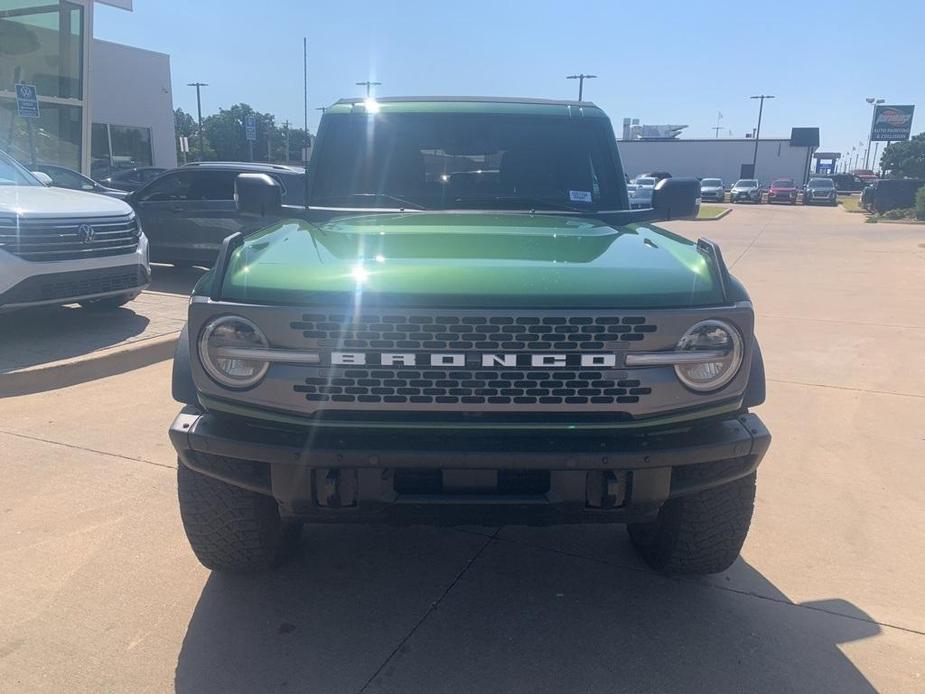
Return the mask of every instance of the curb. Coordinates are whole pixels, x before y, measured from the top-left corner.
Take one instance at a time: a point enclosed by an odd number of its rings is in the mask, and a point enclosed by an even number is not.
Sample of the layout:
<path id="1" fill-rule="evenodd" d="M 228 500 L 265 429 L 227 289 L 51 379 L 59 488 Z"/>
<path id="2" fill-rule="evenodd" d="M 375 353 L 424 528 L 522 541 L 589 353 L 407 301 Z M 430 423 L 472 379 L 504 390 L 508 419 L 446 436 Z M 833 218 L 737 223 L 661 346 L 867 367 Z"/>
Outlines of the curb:
<path id="1" fill-rule="evenodd" d="M 697 218 L 693 221 L 703 222 L 714 221 L 721 219 L 729 214 L 733 211 L 733 207 L 726 207 L 717 215 L 712 217 L 706 218 Z"/>
<path id="2" fill-rule="evenodd" d="M 179 335 L 178 331 L 172 333 L 100 350 L 78 357 L 34 366 L 0 375 L 0 398 L 31 394 L 52 390 L 123 373 L 172 358 Z"/>

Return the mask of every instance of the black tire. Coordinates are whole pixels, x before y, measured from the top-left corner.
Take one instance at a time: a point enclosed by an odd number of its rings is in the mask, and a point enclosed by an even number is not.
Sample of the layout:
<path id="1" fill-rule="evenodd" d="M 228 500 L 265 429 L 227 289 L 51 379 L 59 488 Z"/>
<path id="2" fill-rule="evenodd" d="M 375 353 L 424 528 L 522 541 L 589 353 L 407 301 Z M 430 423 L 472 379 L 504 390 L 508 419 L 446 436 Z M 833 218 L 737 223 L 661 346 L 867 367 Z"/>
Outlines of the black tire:
<path id="1" fill-rule="evenodd" d="M 178 466 L 178 493 L 181 517 L 188 540 L 196 556 L 204 566 L 215 571 L 236 572 L 251 572 L 269 569 L 278 565 L 291 555 L 297 546 L 301 531 L 301 522 L 283 520 L 280 516 L 277 502 L 271 497 L 234 486 L 191 470 L 180 462 Z"/>
<path id="2" fill-rule="evenodd" d="M 655 522 L 628 525 L 627 530 L 636 550 L 653 569 L 668 574 L 702 575 L 722 572 L 731 566 L 738 556 L 749 529 L 754 507 L 756 473 L 747 476 L 724 485 L 670 500 L 663 505 Z"/>
<path id="3" fill-rule="evenodd" d="M 130 293 L 96 299 L 92 299 L 78 302 L 81 307 L 96 310 L 106 310 L 118 308 L 135 299 L 139 294 L 139 292 L 132 292 Z"/>

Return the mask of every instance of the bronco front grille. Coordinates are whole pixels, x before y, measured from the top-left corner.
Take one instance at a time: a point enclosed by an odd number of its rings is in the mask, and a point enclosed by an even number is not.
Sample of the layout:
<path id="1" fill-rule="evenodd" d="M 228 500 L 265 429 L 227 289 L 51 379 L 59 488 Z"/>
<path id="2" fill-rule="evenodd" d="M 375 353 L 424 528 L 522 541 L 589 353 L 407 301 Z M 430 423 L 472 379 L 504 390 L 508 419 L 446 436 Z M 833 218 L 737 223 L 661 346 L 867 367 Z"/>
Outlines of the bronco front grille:
<path id="1" fill-rule="evenodd" d="M 294 392 L 317 407 L 442 410 L 502 410 L 509 406 L 568 411 L 599 410 L 636 403 L 653 391 L 649 385 L 613 366 L 583 365 L 579 357 L 644 348 L 644 341 L 658 330 L 643 314 L 604 315 L 595 313 L 515 312 L 506 316 L 472 310 L 409 310 L 401 312 L 366 310 L 355 315 L 321 311 L 304 315 L 288 325 L 300 333 L 299 348 L 316 349 L 322 354 L 321 365 L 302 370 L 299 381 L 291 386 Z M 397 350 L 415 357 L 415 363 L 380 365 L 380 354 Z M 487 353 L 518 355 L 517 366 L 499 364 L 486 367 L 481 357 Z M 362 364 L 331 364 L 329 354 L 351 350 L 363 355 Z M 440 351 L 462 355 L 459 365 L 431 365 L 426 357 Z M 531 356 L 562 354 L 563 367 L 530 366 Z"/>
<path id="2" fill-rule="evenodd" d="M 351 316 L 340 314 L 305 314 L 300 321 L 291 322 L 291 327 L 301 332 L 308 346 L 320 349 L 358 349 L 461 350 L 552 351 L 625 349 L 627 342 L 643 341 L 647 334 L 656 332 L 656 326 L 641 315 L 612 316 L 566 315 L 477 316 L 444 314 L 429 315 L 371 314 Z"/>
<path id="3" fill-rule="evenodd" d="M 293 386 L 295 392 L 304 394 L 307 400 L 314 402 L 385 404 L 414 403 L 418 404 L 523 405 L 598 405 L 635 403 L 653 391 L 636 379 L 620 378 L 620 373 L 585 370 L 450 370 L 374 368 L 332 368 L 327 370 L 313 369 L 316 374 Z"/>
<path id="4" fill-rule="evenodd" d="M 140 232 L 133 214 L 98 218 L 44 219 L 0 219 L 0 248 L 27 261 L 44 262 L 113 256 L 132 253 L 137 249 Z"/>

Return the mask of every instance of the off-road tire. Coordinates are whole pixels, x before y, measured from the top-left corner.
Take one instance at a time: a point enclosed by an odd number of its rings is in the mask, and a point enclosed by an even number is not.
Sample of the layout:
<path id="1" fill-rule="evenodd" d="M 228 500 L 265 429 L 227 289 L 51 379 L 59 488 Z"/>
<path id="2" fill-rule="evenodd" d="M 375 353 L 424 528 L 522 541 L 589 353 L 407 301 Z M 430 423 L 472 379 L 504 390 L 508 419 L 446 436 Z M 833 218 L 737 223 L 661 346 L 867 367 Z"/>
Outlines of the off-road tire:
<path id="1" fill-rule="evenodd" d="M 663 506 L 656 521 L 649 523 L 629 524 L 627 528 L 631 541 L 646 563 L 659 572 L 670 574 L 702 575 L 722 572 L 730 566 L 738 556 L 749 529 L 754 506 L 756 473 L 747 476 L 721 486 L 669 500 Z"/>
<path id="2" fill-rule="evenodd" d="M 139 294 L 139 292 L 129 292 L 131 293 L 121 294 L 114 296 L 96 299 L 91 299 L 78 302 L 81 307 L 94 310 L 105 310 L 118 308 L 135 299 Z"/>
<path id="3" fill-rule="evenodd" d="M 301 532 L 301 522 L 282 520 L 276 501 L 272 497 L 237 487 L 189 469 L 181 462 L 178 466 L 178 493 L 181 517 L 188 540 L 196 556 L 204 566 L 215 571 L 234 572 L 255 572 L 277 566 L 295 551 Z"/>

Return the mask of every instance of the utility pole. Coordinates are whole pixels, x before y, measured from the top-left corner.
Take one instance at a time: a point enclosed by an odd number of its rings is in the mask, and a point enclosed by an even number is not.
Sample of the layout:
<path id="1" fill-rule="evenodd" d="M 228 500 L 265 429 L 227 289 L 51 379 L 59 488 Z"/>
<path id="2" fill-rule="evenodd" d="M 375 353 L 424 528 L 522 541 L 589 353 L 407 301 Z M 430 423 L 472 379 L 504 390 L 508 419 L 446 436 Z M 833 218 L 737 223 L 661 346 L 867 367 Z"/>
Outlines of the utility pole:
<path id="1" fill-rule="evenodd" d="M 757 165 L 758 147 L 760 139 L 760 131 L 763 109 L 764 100 L 776 98 L 774 96 L 761 94 L 752 96 L 749 98 L 759 100 L 759 110 L 757 127 L 755 131 L 755 144 L 753 158 L 753 166 L 752 177 L 757 179 Z"/>
<path id="2" fill-rule="evenodd" d="M 717 121 L 717 125 L 711 129 L 715 130 L 714 131 L 714 135 L 715 139 L 718 139 L 718 134 L 721 129 L 720 122 L 723 117 L 721 112 L 718 112 Z"/>
<path id="3" fill-rule="evenodd" d="M 884 103 L 886 99 L 869 97 L 865 99 L 867 103 L 872 106 L 872 114 L 870 127 L 864 161 L 864 168 L 869 169 L 868 160 L 870 152 L 870 148 L 877 106 Z"/>
<path id="4" fill-rule="evenodd" d="M 369 99 L 371 95 L 371 87 L 376 86 L 381 86 L 382 83 L 377 81 L 371 81 L 367 80 L 354 83 L 358 86 L 365 86 L 366 90 L 366 98 Z"/>
<path id="5" fill-rule="evenodd" d="M 199 161 L 203 161 L 204 157 L 203 132 L 202 127 L 202 119 L 201 98 L 200 89 L 209 85 L 207 83 L 195 82 L 187 85 L 196 88 L 197 100 L 198 122 L 199 159 Z"/>
<path id="6" fill-rule="evenodd" d="M 568 79 L 579 79 L 579 86 L 578 101 L 581 102 L 583 101 L 583 83 L 585 79 L 593 79 L 598 77 L 596 75 L 590 74 L 578 73 L 580 74 L 570 75 L 565 78 Z"/>

